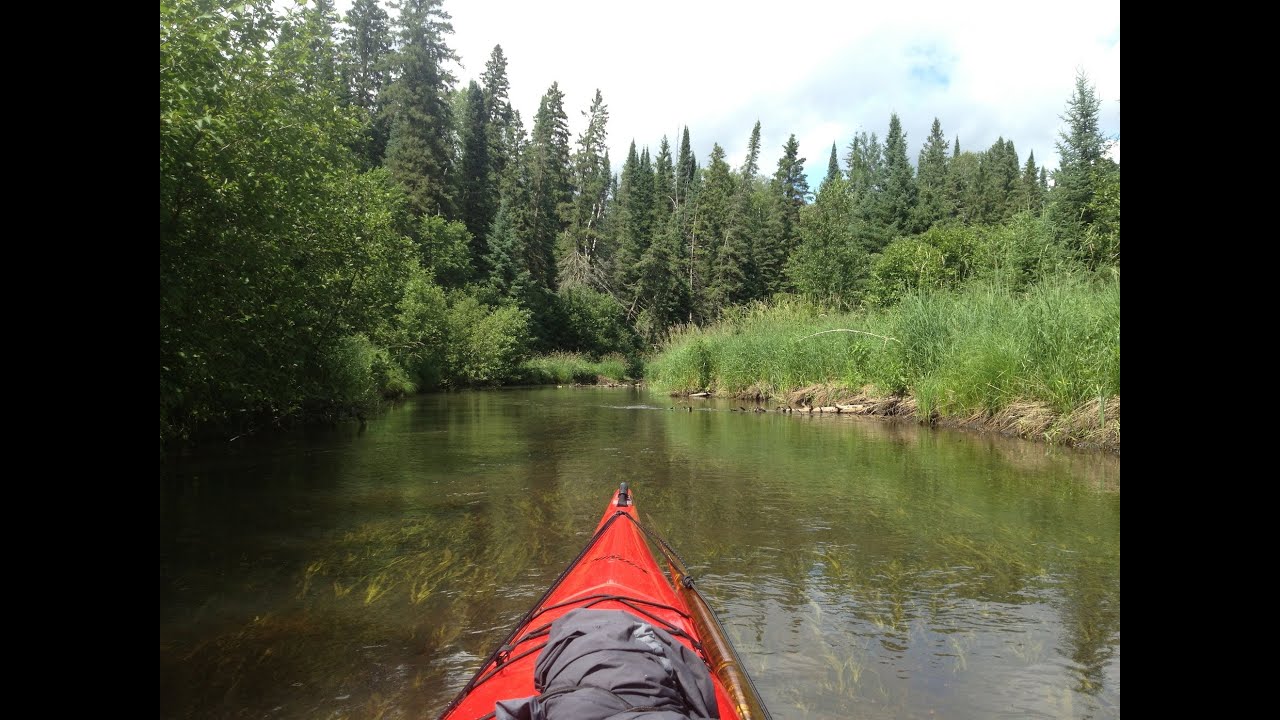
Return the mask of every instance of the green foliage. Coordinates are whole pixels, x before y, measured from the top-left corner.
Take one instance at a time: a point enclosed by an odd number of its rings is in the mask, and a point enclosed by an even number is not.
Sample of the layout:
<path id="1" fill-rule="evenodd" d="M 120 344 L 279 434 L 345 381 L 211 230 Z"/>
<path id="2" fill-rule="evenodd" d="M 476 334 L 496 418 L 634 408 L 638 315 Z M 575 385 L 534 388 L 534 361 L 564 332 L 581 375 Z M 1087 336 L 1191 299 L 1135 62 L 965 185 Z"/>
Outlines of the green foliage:
<path id="1" fill-rule="evenodd" d="M 451 176 L 453 152 L 452 147 L 453 110 L 449 99 L 455 79 L 445 66 L 446 62 L 458 60 L 456 54 L 446 45 L 445 35 L 453 32 L 449 14 L 442 9 L 442 0 L 400 0 L 396 22 L 399 49 L 393 59 L 395 80 L 387 90 L 391 129 L 386 154 L 387 167 L 395 180 L 404 186 L 412 213 L 418 216 L 452 212 L 454 199 L 453 191 L 446 179 Z"/>
<path id="2" fill-rule="evenodd" d="M 634 372 L 637 368 L 621 354 L 613 353 L 596 360 L 580 353 L 556 352 L 546 355 L 536 356 L 525 362 L 520 369 L 521 383 L 526 384 L 596 384 L 602 378 L 607 381 L 616 383 L 640 377 L 640 374 Z"/>
<path id="3" fill-rule="evenodd" d="M 856 390 L 868 385 L 882 394 L 911 393 L 927 412 L 933 410 L 952 415 L 997 411 L 1018 400 L 1041 400 L 1063 414 L 1099 397 L 1119 396 L 1119 274 L 1090 278 L 1070 273 L 1056 273 L 1018 293 L 985 281 L 956 291 L 914 292 L 890 308 L 837 314 L 808 303 L 789 300 L 736 310 L 711 328 L 686 328 L 674 334 L 648 366 L 648 380 L 657 387 L 679 391 L 710 389 L 723 393 L 765 390 L 776 394 L 816 384 L 830 384 Z"/>
<path id="4" fill-rule="evenodd" d="M 469 295 L 452 295 L 447 317 L 448 341 L 445 354 L 447 365 L 451 371 L 453 384 L 468 385 L 495 385 L 514 377 L 527 352 L 526 338 L 529 324 L 529 312 L 508 304 L 492 310 Z"/>
<path id="5" fill-rule="evenodd" d="M 445 349 L 449 341 L 448 301 L 444 290 L 434 283 L 426 271 L 418 265 L 406 285 L 398 306 L 398 313 L 395 324 L 385 341 L 393 350 L 393 357 L 397 364 L 405 370 L 419 388 L 426 389 L 439 388 L 452 375 Z"/>
<path id="6" fill-rule="evenodd" d="M 360 108 L 367 114 L 368 127 L 354 147 L 366 169 L 382 166 L 390 131 L 390 118 L 385 112 L 384 90 L 391 81 L 390 64 L 392 45 L 389 16 L 377 0 L 354 0 L 344 20 L 346 26 L 342 33 L 340 52 L 342 76 L 348 102 Z"/>
<path id="7" fill-rule="evenodd" d="M 954 264 L 949 265 L 947 255 L 928 239 L 920 236 L 897 239 L 890 243 L 874 262 L 868 292 L 869 299 L 877 304 L 886 305 L 896 302 L 906 294 L 919 290 L 938 290 L 956 283 L 957 269 Z M 939 232 L 931 229 L 930 233 Z"/>
<path id="8" fill-rule="evenodd" d="M 824 186 L 814 204 L 805 208 L 800 217 L 799 244 L 787 264 L 786 271 L 797 289 L 804 295 L 840 306 L 848 306 L 856 301 L 870 267 L 872 249 L 880 246 L 882 237 L 876 228 L 860 217 L 855 206 L 855 197 L 850 183 L 841 178 L 835 178 Z"/>
<path id="9" fill-rule="evenodd" d="M 332 415 L 417 389 L 504 382 L 519 378 L 521 361 L 530 351 L 576 350 L 595 358 L 619 351 L 634 374 L 642 346 L 659 345 L 679 323 L 714 321 L 740 329 L 779 315 L 755 302 L 798 290 L 807 300 L 787 302 L 788 332 L 816 317 L 813 299 L 837 308 L 874 307 L 869 322 L 904 322 L 916 344 L 899 352 L 876 351 L 856 338 L 822 338 L 844 350 L 832 360 L 814 342 L 785 346 L 741 338 L 722 356 L 709 335 L 676 352 L 679 382 L 695 387 L 746 382 L 757 366 L 782 368 L 786 381 L 817 375 L 915 388 L 937 406 L 972 403 L 934 363 L 946 354 L 947 304 L 918 298 L 970 293 L 976 280 L 1005 293 L 1035 293 L 1047 277 L 1079 266 L 1095 272 L 1119 263 L 1119 166 L 1105 157 L 1108 142 L 1097 132 L 1098 99 L 1081 76 L 1068 109 L 1053 193 L 1033 156 L 1020 168 L 1011 140 L 1000 139 L 983 153 L 960 153 L 958 138 L 951 158 L 938 120 L 920 154 L 918 180 L 907 160 L 907 138 L 895 114 L 882 146 L 875 134 L 854 137 L 843 174 L 833 148 L 817 199 L 811 199 L 795 135 L 789 137 L 772 178 L 759 176 L 760 123 L 754 125 L 744 166 L 734 173 L 718 144 L 701 170 L 684 127 L 675 159 L 665 137 L 655 159 L 633 144 L 620 177 L 613 177 L 606 147 L 608 111 L 598 90 L 572 155 L 562 93 L 554 83 L 543 97 L 529 138 L 510 103 L 505 58 L 496 46 L 479 84 L 457 91 L 447 65 L 457 59 L 445 42 L 452 29 L 441 0 L 402 0 L 394 25 L 376 1 L 356 0 L 336 41 L 334 4 L 324 0 L 278 15 L 265 0 L 164 0 L 161 4 L 161 379 L 161 437 L 181 436 L 198 427 L 250 429 L 310 410 Z M 1025 389 L 1003 372 L 1013 354 L 982 356 L 973 348 L 952 365 L 1012 394 Z M 1041 383 L 1064 398 L 1083 387 L 1073 369 Z"/>
<path id="10" fill-rule="evenodd" d="M 461 140 L 461 154 L 458 179 L 458 208 L 461 221 L 469 231 L 473 240 L 469 252 L 475 258 L 483 257 L 487 250 L 483 241 L 496 212 L 498 200 L 497 176 L 494 170 L 492 136 L 489 126 L 489 112 L 485 95 L 478 84 L 472 81 L 467 88 L 459 133 Z"/>
<path id="11" fill-rule="evenodd" d="M 935 117 L 929 137 L 920 152 L 918 162 L 918 203 L 915 210 L 914 226 L 926 230 L 950 215 L 951 208 L 948 203 L 947 192 L 947 178 L 949 166 L 947 154 L 948 144 L 942 132 L 940 121 Z"/>
<path id="12" fill-rule="evenodd" d="M 403 395 L 416 389 L 404 370 L 392 361 L 387 350 L 374 345 L 366 336 L 358 334 L 341 338 L 324 350 L 320 359 L 317 383 L 311 394 L 313 404 L 320 404 L 330 415 L 335 410 L 357 410 L 374 406 L 382 396 Z"/>
<path id="13" fill-rule="evenodd" d="M 604 279 L 602 260 L 605 251 L 601 242 L 605 215 L 608 207 L 611 172 L 606 144 L 608 111 L 598 88 L 588 111 L 584 113 L 588 119 L 587 127 L 578 138 L 577 149 L 573 157 L 573 185 L 578 189 L 567 209 L 567 226 L 562 236 L 559 264 L 559 285 L 601 286 Z"/>
<path id="14" fill-rule="evenodd" d="M 1107 265 L 1120 266 L 1120 167 L 1109 159 L 1104 159 L 1095 166 L 1092 176 L 1093 196 L 1087 204 L 1084 212 L 1092 221 L 1085 230 L 1079 254 L 1088 267 L 1097 268 Z"/>
<path id="15" fill-rule="evenodd" d="M 1095 195 L 1104 190 L 1113 176 L 1107 164 L 1115 165 L 1105 157 L 1111 143 L 1099 130 L 1100 98 L 1082 71 L 1077 74 L 1074 92 L 1067 105 L 1066 114 L 1061 118 L 1068 124 L 1057 143 L 1060 159 L 1059 167 L 1054 173 L 1054 186 L 1049 196 L 1051 212 L 1066 244 L 1074 249 L 1078 257 L 1094 268 L 1107 256 L 1107 250 L 1113 243 L 1118 253 L 1118 167 L 1115 167 L 1115 233 L 1108 226 L 1110 217 L 1098 218 L 1098 212 L 1108 215 L 1109 199 L 1095 200 Z M 1088 229 L 1101 219 L 1103 225 L 1091 238 L 1087 237 Z"/>
<path id="16" fill-rule="evenodd" d="M 638 349 L 638 339 L 634 330 L 626 322 L 625 309 L 609 295 L 584 287 L 561 289 L 559 296 L 565 323 L 563 332 L 559 338 L 559 347 L 597 357 L 614 352 L 631 353 Z"/>
<path id="17" fill-rule="evenodd" d="M 418 245 L 422 265 L 430 272 L 436 283 L 446 287 L 461 287 L 472 279 L 474 275 L 472 264 L 472 237 L 465 225 L 457 221 L 446 221 L 443 217 L 437 215 L 422 217 L 418 225 Z"/>
<path id="18" fill-rule="evenodd" d="M 908 159 L 906 134 L 896 113 L 890 117 L 890 124 L 883 151 L 883 189 L 872 206 L 873 217 L 888 230 L 891 237 L 913 231 L 918 199 L 918 191 L 913 169 Z"/>
<path id="19" fill-rule="evenodd" d="M 173 2 L 161 5 L 160 338 L 161 438 L 187 434 L 199 426 L 245 427 L 289 416 L 327 387 L 326 360 L 344 337 L 375 332 L 392 318 L 410 247 L 394 228 L 396 198 L 382 174 L 360 175 L 350 148 L 361 126 L 358 111 L 338 103 L 337 85 L 316 85 L 311 23 L 273 16 L 267 3 Z M 277 42 L 284 26 L 290 27 L 288 42 Z"/>

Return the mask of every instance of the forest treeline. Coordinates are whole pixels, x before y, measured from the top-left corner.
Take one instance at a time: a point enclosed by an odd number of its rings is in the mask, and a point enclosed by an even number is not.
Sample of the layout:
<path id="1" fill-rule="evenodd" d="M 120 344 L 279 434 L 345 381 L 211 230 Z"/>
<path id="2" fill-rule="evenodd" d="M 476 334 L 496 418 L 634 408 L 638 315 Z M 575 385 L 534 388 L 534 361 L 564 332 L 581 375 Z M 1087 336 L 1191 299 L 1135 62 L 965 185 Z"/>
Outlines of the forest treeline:
<path id="1" fill-rule="evenodd" d="M 899 118 L 891 113 L 884 136 L 860 132 L 842 149 L 832 144 L 824 181 L 810 189 L 802 153 L 793 134 L 775 161 L 761 142 L 760 123 L 750 129 L 747 155 L 736 166 L 717 142 L 704 160 L 695 157 L 687 126 L 678 139 L 632 142 L 617 174 L 607 148 L 609 108 L 599 89 L 582 110 L 586 128 L 571 136 L 564 92 L 552 81 L 528 121 L 510 102 L 506 56 L 495 45 L 479 80 L 462 87 L 451 71 L 450 17 L 439 0 L 400 0 L 394 17 L 378 0 L 355 0 L 344 17 L 326 0 L 280 13 L 267 0 L 162 0 L 160 44 L 160 432 L 162 442 L 204 429 L 239 432 L 300 415 L 355 412 L 380 398 L 422 389 L 527 381 L 530 355 L 575 352 L 596 358 L 619 352 L 636 372 L 642 358 L 678 328 L 704 326 L 745 305 L 801 294 L 836 310 L 890 306 L 913 292 L 954 288 L 979 278 L 1023 290 L 1054 274 L 1119 274 L 1119 168 L 1099 127 L 1100 99 L 1082 74 L 1065 106 L 1059 168 L 1050 173 L 1003 136 L 986 149 L 965 149 L 935 121 L 914 162 Z"/>

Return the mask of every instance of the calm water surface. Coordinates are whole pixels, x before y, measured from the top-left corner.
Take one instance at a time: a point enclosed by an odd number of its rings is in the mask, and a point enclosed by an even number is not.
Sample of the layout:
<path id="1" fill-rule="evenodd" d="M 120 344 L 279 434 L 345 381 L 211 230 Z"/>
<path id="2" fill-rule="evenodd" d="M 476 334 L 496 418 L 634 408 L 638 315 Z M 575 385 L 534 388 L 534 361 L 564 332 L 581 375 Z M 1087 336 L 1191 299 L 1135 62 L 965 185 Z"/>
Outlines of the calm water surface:
<path id="1" fill-rule="evenodd" d="M 551 388 L 424 396 L 393 408 L 367 424 L 238 441 L 167 459 L 160 477 L 160 701 L 162 718 L 432 718 L 585 543 L 618 481 L 631 481 L 640 509 L 683 556 L 728 630 L 775 718 L 1112 718 L 1120 715 L 1120 470 L 1118 458 L 1056 450 L 1032 443 L 888 424 L 874 419 L 729 412 L 739 403 L 674 399 L 637 389 Z"/>

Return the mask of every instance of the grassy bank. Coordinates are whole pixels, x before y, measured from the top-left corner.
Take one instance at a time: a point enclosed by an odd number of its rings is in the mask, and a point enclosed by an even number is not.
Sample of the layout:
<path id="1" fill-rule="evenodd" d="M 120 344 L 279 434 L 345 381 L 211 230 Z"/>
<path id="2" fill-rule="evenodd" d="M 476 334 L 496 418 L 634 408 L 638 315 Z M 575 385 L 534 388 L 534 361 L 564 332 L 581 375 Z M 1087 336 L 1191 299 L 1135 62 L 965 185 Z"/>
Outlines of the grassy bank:
<path id="1" fill-rule="evenodd" d="M 1069 275 L 1051 277 L 1020 294 L 996 285 L 973 285 L 958 291 L 909 295 L 890 308 L 833 314 L 806 302 L 792 301 L 744 309 L 711 327 L 676 331 L 648 367 L 647 378 L 655 387 L 675 392 L 707 390 L 723 395 L 751 395 L 802 404 L 836 403 L 844 400 L 898 397 L 911 402 L 893 404 L 895 412 L 935 421 L 987 426 L 1015 434 L 1068 443 L 1089 443 L 1118 450 L 1120 375 L 1120 287 L 1118 273 L 1100 279 Z"/>
<path id="2" fill-rule="evenodd" d="M 520 383 L 537 385 L 554 384 L 614 384 L 633 379 L 633 375 L 639 376 L 638 368 L 634 368 L 623 355 L 614 353 L 595 360 L 582 353 L 558 352 L 532 358 L 523 363 L 519 370 Z"/>

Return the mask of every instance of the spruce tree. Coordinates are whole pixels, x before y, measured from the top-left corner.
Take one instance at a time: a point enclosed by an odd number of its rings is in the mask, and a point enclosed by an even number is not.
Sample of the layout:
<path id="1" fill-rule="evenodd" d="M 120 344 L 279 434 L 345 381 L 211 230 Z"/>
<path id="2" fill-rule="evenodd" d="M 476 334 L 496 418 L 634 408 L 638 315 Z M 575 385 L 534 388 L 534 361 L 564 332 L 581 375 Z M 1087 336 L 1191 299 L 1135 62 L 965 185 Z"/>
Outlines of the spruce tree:
<path id="1" fill-rule="evenodd" d="M 758 164 L 761 147 L 761 122 L 757 120 L 750 135 L 747 155 L 742 170 L 742 175 L 745 180 L 749 181 L 755 178 L 759 170 Z"/>
<path id="2" fill-rule="evenodd" d="M 460 130 L 462 153 L 460 161 L 458 203 L 459 216 L 472 235 L 472 250 L 475 258 L 482 258 L 486 253 L 484 239 L 493 220 L 498 201 L 496 184 L 490 156 L 490 137 L 484 93 L 475 81 L 471 81 L 467 90 L 464 121 Z"/>
<path id="3" fill-rule="evenodd" d="M 505 171 L 512 149 L 509 145 L 508 140 L 511 126 L 515 119 L 516 114 L 509 101 L 509 83 L 506 73 L 507 62 L 500 45 L 495 45 L 487 62 L 481 78 L 487 114 L 487 125 L 490 137 L 490 148 L 489 153 L 492 170 L 495 176 L 500 178 Z"/>
<path id="4" fill-rule="evenodd" d="M 827 174 L 819 187 L 819 192 L 828 183 L 837 178 L 841 177 L 841 173 L 837 156 L 837 150 L 836 143 L 833 142 L 830 153 Z"/>
<path id="5" fill-rule="evenodd" d="M 688 127 L 686 125 L 683 129 L 676 168 L 675 188 L 676 202 L 677 206 L 683 205 L 688 199 L 696 172 L 696 163 L 691 146 Z"/>
<path id="6" fill-rule="evenodd" d="M 1059 133 L 1057 145 L 1060 160 L 1059 167 L 1054 173 L 1054 186 L 1049 196 L 1054 218 L 1067 242 L 1074 247 L 1080 248 L 1087 228 L 1094 220 L 1094 198 L 1101 176 L 1094 171 L 1105 158 L 1110 143 L 1100 130 L 1099 119 L 1101 104 L 1096 91 L 1082 71 L 1076 76 L 1075 89 L 1062 119 L 1067 123 L 1067 128 Z"/>
<path id="7" fill-rule="evenodd" d="M 389 16 L 376 0 L 355 0 L 345 17 L 346 28 L 342 31 L 342 72 L 349 102 L 365 111 L 370 127 L 357 150 L 367 169 L 382 165 L 390 132 L 390 119 L 384 110 L 386 103 L 384 92 L 390 81 L 390 63 L 393 46 Z"/>
<path id="8" fill-rule="evenodd" d="M 564 218 L 571 214 L 572 185 L 570 180 L 569 141 L 570 134 L 563 105 L 564 95 L 554 81 L 542 98 L 526 153 L 529 185 L 529 268 L 534 280 L 546 288 L 554 290 L 556 285 L 555 242 L 566 224 Z"/>
<path id="9" fill-rule="evenodd" d="M 601 92 L 597 89 L 588 111 L 582 114 L 587 117 L 587 126 L 579 137 L 573 159 L 573 183 L 576 188 L 560 258 L 561 286 L 582 285 L 599 286 L 600 272 L 599 262 L 601 231 L 607 203 L 611 173 L 608 165 L 607 134 L 608 109 L 603 100 Z"/>
<path id="10" fill-rule="evenodd" d="M 668 218 L 674 210 L 674 182 L 675 178 L 673 160 L 669 143 L 665 134 L 660 143 L 658 155 L 654 163 L 654 222 L 653 227 L 655 232 L 661 232 L 665 226 Z"/>
<path id="11" fill-rule="evenodd" d="M 390 98 L 391 132 L 387 150 L 386 164 L 393 178 L 405 188 L 411 211 L 415 214 L 451 214 L 453 205 L 451 192 L 453 115 L 449 99 L 455 78 L 445 67 L 446 62 L 458 60 L 455 54 L 446 44 L 445 35 L 453 32 L 449 14 L 442 9 L 442 0 L 399 0 L 396 24 L 400 45 L 394 61 L 398 76 L 388 91 Z"/>
<path id="12" fill-rule="evenodd" d="M 714 146 L 698 197 L 694 231 L 703 250 L 703 277 L 706 283 L 703 293 L 699 296 L 701 316 L 704 320 L 712 320 L 725 308 L 740 301 L 745 288 L 745 276 L 744 267 L 748 260 L 749 249 L 744 246 L 742 234 L 734 220 L 734 200 L 740 185 L 734 178 L 726 161 L 724 149 L 717 142 Z"/>
<path id="13" fill-rule="evenodd" d="M 804 206 L 810 191 L 804 169 L 805 158 L 798 156 L 798 143 L 793 133 L 783 147 L 784 153 L 780 159 L 774 177 L 774 192 L 781 197 L 783 210 L 782 220 L 785 236 L 789 244 L 798 225 L 799 209 Z"/>
<path id="14" fill-rule="evenodd" d="M 950 214 L 947 201 L 948 143 L 943 135 L 939 119 L 934 118 L 929 137 L 920 152 L 918 162 L 918 177 L 919 199 L 916 212 L 916 226 L 922 233 Z"/>
<path id="15" fill-rule="evenodd" d="M 1043 207 L 1043 197 L 1038 178 L 1039 173 L 1035 160 L 1034 152 L 1031 152 L 1023 169 L 1022 174 L 1018 182 L 1017 201 L 1016 210 L 1021 211 L 1029 211 L 1038 214 Z"/>
<path id="16" fill-rule="evenodd" d="M 909 234 L 915 231 L 914 220 L 918 194 L 913 170 L 909 162 L 907 152 L 907 138 L 897 114 L 892 113 L 884 148 L 884 189 L 878 204 L 880 223 L 892 233 L 898 235 Z"/>

